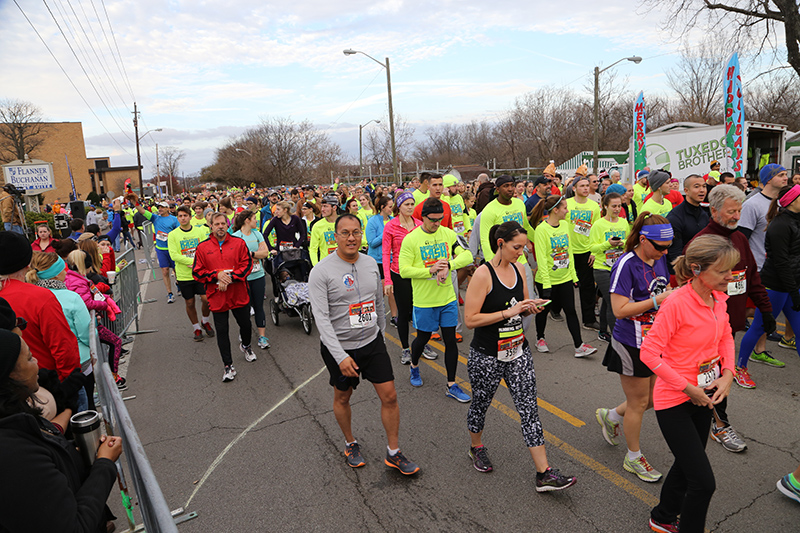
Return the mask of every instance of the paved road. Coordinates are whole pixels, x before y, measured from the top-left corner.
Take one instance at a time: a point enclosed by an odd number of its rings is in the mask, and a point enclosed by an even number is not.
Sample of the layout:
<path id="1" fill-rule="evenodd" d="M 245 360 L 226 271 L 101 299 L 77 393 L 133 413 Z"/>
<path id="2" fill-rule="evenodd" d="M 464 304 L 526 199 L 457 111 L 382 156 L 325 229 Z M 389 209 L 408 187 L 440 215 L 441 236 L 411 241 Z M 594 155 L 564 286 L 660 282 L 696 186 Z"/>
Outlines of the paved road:
<path id="1" fill-rule="evenodd" d="M 332 394 L 320 356 L 316 330 L 306 337 L 298 319 L 283 316 L 280 328 L 268 322 L 269 350 L 258 351 L 258 361 L 249 363 L 234 349 L 237 380 L 222 384 L 222 364 L 213 338 L 195 344 L 181 301 L 167 306 L 162 281 L 147 283 L 146 295 L 158 301 L 144 304 L 140 327 L 159 331 L 137 337 L 126 369 L 130 395 L 137 396 L 127 404 L 170 508 L 184 506 L 199 517 L 179 526 L 182 532 L 347 530 L 354 531 L 558 531 L 593 532 L 646 531 L 650 507 L 656 503 L 661 484 L 645 484 L 621 468 L 625 448 L 606 444 L 594 419 L 595 408 L 615 406 L 623 397 L 618 378 L 600 365 L 606 345 L 585 330 L 583 339 L 600 348 L 601 353 L 583 361 L 574 358 L 565 324 L 549 322 L 547 336 L 552 354 L 534 354 L 542 419 L 550 464 L 578 477 L 578 483 L 566 492 L 543 494 L 534 492 L 534 466 L 523 443 L 510 395 L 502 386 L 488 414 L 484 437 L 496 469 L 488 475 L 475 471 L 467 455 L 466 406 L 444 396 L 443 358 L 423 364 L 424 387 L 415 390 L 408 382 L 408 369 L 400 364 L 396 329 L 387 330 L 387 344 L 393 356 L 401 414 L 401 447 L 423 470 L 410 479 L 384 467 L 385 441 L 376 393 L 365 383 L 353 395 L 354 430 L 368 465 L 355 471 L 345 464 L 342 453 L 344 442 L 331 410 Z M 749 392 L 734 386 L 728 411 L 736 428 L 749 444 L 749 450 L 735 456 L 711 441 L 708 448 L 718 484 L 706 524 L 710 531 L 796 531 L 798 506 L 775 490 L 775 481 L 800 463 L 799 401 L 800 362 L 792 352 L 772 346 L 774 352 L 789 363 L 782 370 L 752 364 L 759 387 Z M 644 416 L 642 448 L 653 466 L 665 473 L 673 461 L 651 411 Z M 466 378 L 466 358 L 470 336 L 468 330 L 460 350 L 459 378 Z"/>

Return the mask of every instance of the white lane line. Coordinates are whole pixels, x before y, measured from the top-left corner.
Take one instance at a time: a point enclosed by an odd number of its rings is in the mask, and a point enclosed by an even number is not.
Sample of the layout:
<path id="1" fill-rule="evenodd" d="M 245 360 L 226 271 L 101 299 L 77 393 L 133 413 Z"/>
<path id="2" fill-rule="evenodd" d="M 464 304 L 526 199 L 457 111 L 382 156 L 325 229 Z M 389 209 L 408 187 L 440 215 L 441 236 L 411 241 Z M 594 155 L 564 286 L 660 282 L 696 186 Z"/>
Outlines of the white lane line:
<path id="1" fill-rule="evenodd" d="M 183 508 L 188 508 L 192 500 L 208 478 L 219 465 L 230 450 L 255 427 L 304 387 L 316 378 L 327 368 L 324 365 L 321 369 L 289 393 L 281 400 L 239 434 L 236 438 L 232 440 L 211 464 L 198 483 Z"/>

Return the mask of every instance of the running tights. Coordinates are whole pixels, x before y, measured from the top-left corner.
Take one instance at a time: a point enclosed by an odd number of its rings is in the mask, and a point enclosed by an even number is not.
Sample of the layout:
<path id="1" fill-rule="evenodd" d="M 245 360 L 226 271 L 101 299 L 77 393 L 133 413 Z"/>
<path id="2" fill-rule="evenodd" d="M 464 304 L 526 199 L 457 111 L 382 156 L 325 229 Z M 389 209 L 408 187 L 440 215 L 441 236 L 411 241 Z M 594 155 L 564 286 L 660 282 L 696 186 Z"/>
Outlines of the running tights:
<path id="1" fill-rule="evenodd" d="M 500 362 L 496 356 L 482 353 L 471 347 L 468 360 L 468 373 L 473 396 L 467 415 L 468 430 L 474 434 L 483 431 L 486 412 L 491 404 L 501 379 L 505 380 L 519 415 L 523 437 L 527 448 L 545 445 L 542 427 L 538 413 L 536 382 L 534 367 L 530 349 L 526 347 L 522 355 L 510 362 Z"/>
<path id="2" fill-rule="evenodd" d="M 575 348 L 580 347 L 583 342 L 581 337 L 580 328 L 575 307 L 575 298 L 573 285 L 571 281 L 551 286 L 551 298 L 553 304 L 557 304 L 558 308 L 563 309 L 565 316 L 568 328 L 572 336 Z M 535 319 L 537 335 L 537 339 L 544 339 L 548 312 L 541 312 L 536 315 Z M 536 288 L 539 295 L 543 293 L 543 286 L 536 282 Z"/>
<path id="3" fill-rule="evenodd" d="M 264 307 L 264 298 L 266 286 L 266 276 L 261 276 L 263 277 L 253 280 L 248 280 L 247 282 L 250 301 L 250 306 L 255 310 L 255 322 L 257 327 L 262 328 L 266 326 L 266 319 Z"/>
<path id="4" fill-rule="evenodd" d="M 612 333 L 615 325 L 616 319 L 614 315 L 610 299 L 610 282 L 611 272 L 606 270 L 594 269 L 594 277 L 602 299 L 599 321 L 601 332 L 605 332 Z"/>
<path id="5" fill-rule="evenodd" d="M 445 348 L 445 365 L 447 373 L 447 382 L 455 382 L 456 371 L 458 362 L 458 349 L 455 335 L 456 331 L 455 325 L 452 327 L 441 327 L 441 333 Z M 417 330 L 417 335 L 412 343 L 411 347 L 412 365 L 417 366 L 424 348 L 430 339 L 432 332 L 425 332 Z"/>
<path id="6" fill-rule="evenodd" d="M 224 365 L 227 366 L 232 364 L 231 346 L 229 336 L 228 311 L 213 312 L 214 321 L 218 346 Z M 230 310 L 239 327 L 241 341 L 244 346 L 248 346 L 251 344 L 252 328 L 250 318 L 249 307 L 248 305 Z"/>
<path id="7" fill-rule="evenodd" d="M 412 318 L 413 305 L 411 280 L 403 278 L 398 273 L 390 272 L 391 279 L 393 286 L 393 291 L 397 308 L 397 325 L 398 335 L 403 349 L 409 348 L 409 325 Z"/>
<path id="8" fill-rule="evenodd" d="M 121 339 L 115 334 L 103 325 L 98 322 L 97 329 L 101 343 L 109 346 L 109 365 L 113 373 L 118 373 L 119 359 L 121 355 L 122 343 Z"/>
<path id="9" fill-rule="evenodd" d="M 767 293 L 776 319 L 782 311 L 788 322 L 796 332 L 800 332 L 800 312 L 792 310 L 792 301 L 789 293 L 776 291 L 767 289 Z M 738 366 L 746 368 L 748 363 L 749 357 L 753 350 L 757 341 L 764 332 L 762 315 L 760 310 L 756 309 L 754 318 L 751 326 L 743 338 L 740 347 L 738 359 Z M 798 349 L 798 355 L 800 355 L 800 349 Z"/>

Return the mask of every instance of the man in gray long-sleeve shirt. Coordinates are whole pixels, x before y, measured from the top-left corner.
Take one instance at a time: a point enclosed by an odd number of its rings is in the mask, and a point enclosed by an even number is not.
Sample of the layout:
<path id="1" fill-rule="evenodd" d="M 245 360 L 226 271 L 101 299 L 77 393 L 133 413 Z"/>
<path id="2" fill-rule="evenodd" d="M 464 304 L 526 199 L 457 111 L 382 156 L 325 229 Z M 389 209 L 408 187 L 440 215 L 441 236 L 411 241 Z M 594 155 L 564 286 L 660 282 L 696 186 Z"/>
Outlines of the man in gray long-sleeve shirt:
<path id="1" fill-rule="evenodd" d="M 384 341 L 385 318 L 382 283 L 375 259 L 358 252 L 363 234 L 360 219 L 350 214 L 344 214 L 337 219 L 335 225 L 336 251 L 325 257 L 312 269 L 309 279 L 309 290 L 312 308 L 320 336 L 322 357 L 330 374 L 330 385 L 334 387 L 334 414 L 346 440 L 345 455 L 349 466 L 356 468 L 365 464 L 359 445 L 352 433 L 350 398 L 359 381 L 359 374 L 372 383 L 381 401 L 381 416 L 388 442 L 385 464 L 407 475 L 415 474 L 420 469 L 399 451 L 399 410 L 391 363 Z"/>

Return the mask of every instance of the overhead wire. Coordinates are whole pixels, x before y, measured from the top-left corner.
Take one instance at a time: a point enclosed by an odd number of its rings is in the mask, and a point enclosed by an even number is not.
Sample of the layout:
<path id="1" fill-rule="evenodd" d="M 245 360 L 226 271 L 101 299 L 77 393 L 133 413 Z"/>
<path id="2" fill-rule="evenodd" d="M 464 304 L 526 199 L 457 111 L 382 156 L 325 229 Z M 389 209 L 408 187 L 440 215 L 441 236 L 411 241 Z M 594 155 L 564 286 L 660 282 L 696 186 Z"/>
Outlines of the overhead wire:
<path id="1" fill-rule="evenodd" d="M 133 101 L 137 101 L 129 83 L 127 83 L 127 77 L 121 65 L 123 63 L 121 55 L 118 60 L 114 52 L 104 26 L 95 5 L 94 0 L 90 0 L 91 5 L 103 34 L 104 40 L 111 54 L 111 56 L 114 61 L 121 76 L 121 79 L 125 85 Z M 109 22 L 109 30 L 111 30 L 110 21 Z"/>
<path id="2" fill-rule="evenodd" d="M 123 73 L 130 92 L 136 102 L 136 99 L 128 76 L 125 67 L 118 45 L 110 20 L 104 1 L 105 0 L 100 0 L 102 5 L 113 41 L 119 57 L 122 68 Z"/>

